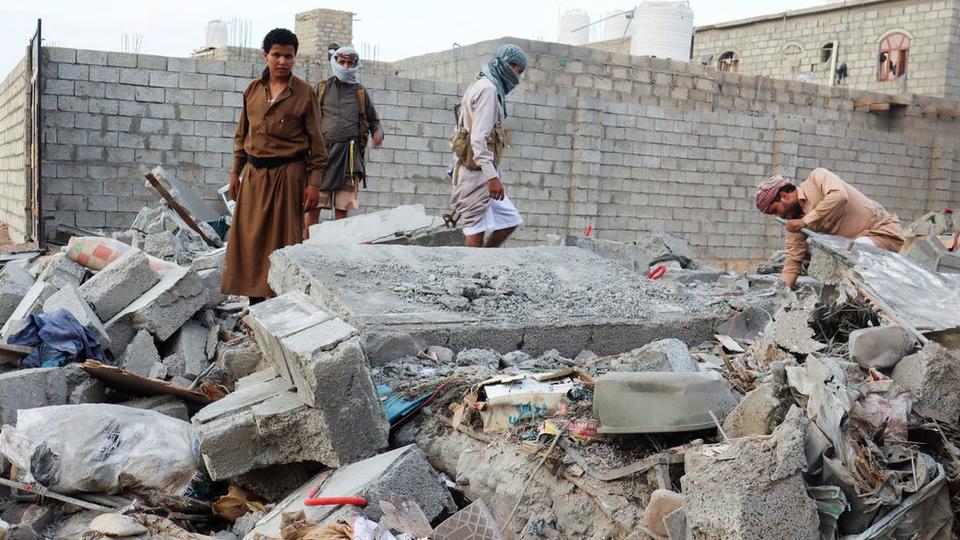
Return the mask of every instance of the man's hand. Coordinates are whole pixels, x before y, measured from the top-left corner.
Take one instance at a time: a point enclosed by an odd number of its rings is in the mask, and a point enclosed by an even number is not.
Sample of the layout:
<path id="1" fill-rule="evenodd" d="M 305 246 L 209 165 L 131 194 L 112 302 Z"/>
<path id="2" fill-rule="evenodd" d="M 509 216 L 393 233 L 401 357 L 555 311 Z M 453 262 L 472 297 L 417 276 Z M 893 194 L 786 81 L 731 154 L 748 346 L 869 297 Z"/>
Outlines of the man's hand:
<path id="1" fill-rule="evenodd" d="M 232 200 L 236 201 L 238 197 L 240 188 L 240 180 L 239 175 L 235 174 L 231 174 L 229 184 L 228 191 L 228 195 Z"/>
<path id="2" fill-rule="evenodd" d="M 503 184 L 499 178 L 493 178 L 488 181 L 488 190 L 491 198 L 495 200 L 503 200 L 505 196 L 505 190 Z"/>
<path id="3" fill-rule="evenodd" d="M 802 219 L 792 219 L 787 221 L 786 226 L 787 231 L 792 233 L 799 232 L 805 225 Z"/>
<path id="4" fill-rule="evenodd" d="M 304 201 L 304 212 L 316 209 L 319 205 L 321 191 L 319 187 L 311 185 L 306 186 Z"/>
<path id="5" fill-rule="evenodd" d="M 381 147 L 384 137 L 382 129 L 377 129 L 374 133 L 372 138 L 374 147 Z"/>

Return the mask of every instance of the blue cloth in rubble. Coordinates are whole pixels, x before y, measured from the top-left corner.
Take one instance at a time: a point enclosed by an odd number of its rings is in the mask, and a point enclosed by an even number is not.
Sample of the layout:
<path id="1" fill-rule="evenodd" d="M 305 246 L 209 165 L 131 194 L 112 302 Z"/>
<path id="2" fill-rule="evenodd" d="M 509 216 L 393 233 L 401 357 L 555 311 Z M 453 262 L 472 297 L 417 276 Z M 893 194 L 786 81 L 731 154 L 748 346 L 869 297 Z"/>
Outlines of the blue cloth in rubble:
<path id="1" fill-rule="evenodd" d="M 91 330 L 84 326 L 68 311 L 61 309 L 51 313 L 30 315 L 18 331 L 9 337 L 7 343 L 34 347 L 33 351 L 21 361 L 20 368 L 58 367 L 71 362 L 82 362 L 89 359 L 105 362 L 105 356 L 98 338 Z"/>

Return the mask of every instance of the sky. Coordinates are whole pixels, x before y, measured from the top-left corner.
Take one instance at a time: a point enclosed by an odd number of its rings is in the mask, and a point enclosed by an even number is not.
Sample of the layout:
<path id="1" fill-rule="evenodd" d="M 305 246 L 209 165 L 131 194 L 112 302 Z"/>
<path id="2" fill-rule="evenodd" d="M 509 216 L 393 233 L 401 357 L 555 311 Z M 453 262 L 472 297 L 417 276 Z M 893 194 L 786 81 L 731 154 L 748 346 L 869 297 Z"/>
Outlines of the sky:
<path id="1" fill-rule="evenodd" d="M 354 12 L 354 44 L 359 50 L 364 43 L 378 48 L 378 60 L 390 61 L 451 48 L 454 43 L 464 45 L 505 36 L 551 41 L 557 41 L 560 13 L 571 8 L 585 9 L 594 21 L 613 11 L 630 9 L 632 0 L 484 0 L 482 10 L 476 2 L 468 10 L 465 2 L 446 0 L 329 0 L 322 3 L 308 0 L 287 0 L 276 2 L 257 0 L 170 0 L 134 3 L 127 0 L 1 0 L 0 5 L 0 79 L 22 59 L 38 18 L 43 20 L 44 45 L 119 52 L 124 34 L 141 36 L 140 53 L 188 57 L 191 51 L 202 46 L 207 22 L 212 19 L 245 19 L 251 21 L 254 47 L 266 32 L 275 27 L 293 28 L 295 13 L 322 7 Z M 826 0 L 772 0 L 762 3 L 751 0 L 689 0 L 697 26 L 823 4 Z"/>

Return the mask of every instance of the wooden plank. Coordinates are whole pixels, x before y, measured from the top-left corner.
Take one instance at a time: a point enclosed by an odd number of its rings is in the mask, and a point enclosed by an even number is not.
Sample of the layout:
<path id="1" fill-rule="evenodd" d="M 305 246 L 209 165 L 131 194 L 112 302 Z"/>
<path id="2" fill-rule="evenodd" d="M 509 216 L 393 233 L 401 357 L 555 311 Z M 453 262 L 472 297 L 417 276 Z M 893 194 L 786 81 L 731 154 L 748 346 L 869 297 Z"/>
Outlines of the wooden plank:
<path id="1" fill-rule="evenodd" d="M 922 108 L 922 113 L 925 115 L 930 116 L 939 115 L 939 108 L 935 105 L 927 105 Z"/>
<path id="2" fill-rule="evenodd" d="M 153 187 L 188 226 L 200 235 L 203 240 L 212 247 L 218 247 L 203 231 L 194 220 L 190 214 L 169 192 L 157 178 L 152 173 L 148 173 L 144 176 Z"/>
<path id="3" fill-rule="evenodd" d="M 869 107 L 873 102 L 871 98 L 859 98 L 854 101 L 854 108 L 857 109 L 867 107 Z"/>
<path id="4" fill-rule="evenodd" d="M 104 365 L 94 360 L 87 360 L 81 366 L 87 373 L 103 382 L 109 387 L 134 394 L 151 396 L 158 395 L 172 395 L 197 404 L 204 405 L 209 404 L 210 400 L 205 394 L 185 388 L 170 382 L 143 377 L 118 367 Z"/>
<path id="5" fill-rule="evenodd" d="M 891 104 L 888 102 L 877 102 L 875 103 L 870 103 L 869 108 L 870 112 L 874 112 L 889 111 L 891 108 Z"/>
<path id="6" fill-rule="evenodd" d="M 0 344 L 0 364 L 6 364 L 18 366 L 21 360 L 32 352 L 33 347 L 7 344 Z"/>

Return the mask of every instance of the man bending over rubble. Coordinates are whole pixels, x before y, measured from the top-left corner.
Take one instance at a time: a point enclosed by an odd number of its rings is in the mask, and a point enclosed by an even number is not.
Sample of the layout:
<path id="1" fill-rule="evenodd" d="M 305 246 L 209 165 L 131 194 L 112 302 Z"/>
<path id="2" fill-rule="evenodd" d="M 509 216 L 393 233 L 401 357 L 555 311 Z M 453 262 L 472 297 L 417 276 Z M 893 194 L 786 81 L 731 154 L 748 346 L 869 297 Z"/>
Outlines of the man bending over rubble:
<path id="1" fill-rule="evenodd" d="M 878 203 L 870 199 L 832 172 L 824 168 L 816 168 L 799 187 L 779 175 L 772 176 L 757 186 L 756 205 L 759 211 L 787 219 L 785 245 L 786 259 L 781 277 L 786 285 L 793 288 L 804 262 L 808 256 L 806 237 L 800 230 L 806 228 L 816 232 L 839 236 L 876 246 L 894 252 L 899 252 L 904 240 L 899 218 L 889 213 Z"/>
<path id="2" fill-rule="evenodd" d="M 505 97 L 520 81 L 519 76 L 527 69 L 527 57 L 523 50 L 513 44 L 506 44 L 497 49 L 495 55 L 482 69 L 476 80 L 466 91 L 462 99 L 457 129 L 452 142 L 457 159 L 453 174 L 454 184 L 451 206 L 465 222 L 464 233 L 467 247 L 499 247 L 522 222 L 522 218 L 507 195 L 501 179 L 500 161 L 505 142 L 505 134 L 500 123 L 506 115 Z M 492 231 L 484 244 L 484 236 L 487 230 Z"/>
<path id="3" fill-rule="evenodd" d="M 229 195 L 237 202 L 228 240 L 222 286 L 222 293 L 249 296 L 252 303 L 274 295 L 267 282 L 270 254 L 277 249 L 303 241 L 304 210 L 317 207 L 320 195 L 320 186 L 327 160 L 327 153 L 320 129 L 317 98 L 311 86 L 292 74 L 298 47 L 297 37 L 287 29 L 274 29 L 264 37 L 262 53 L 268 65 L 261 77 L 250 83 L 243 95 L 243 105 L 235 137 L 235 156 L 230 178 Z"/>

